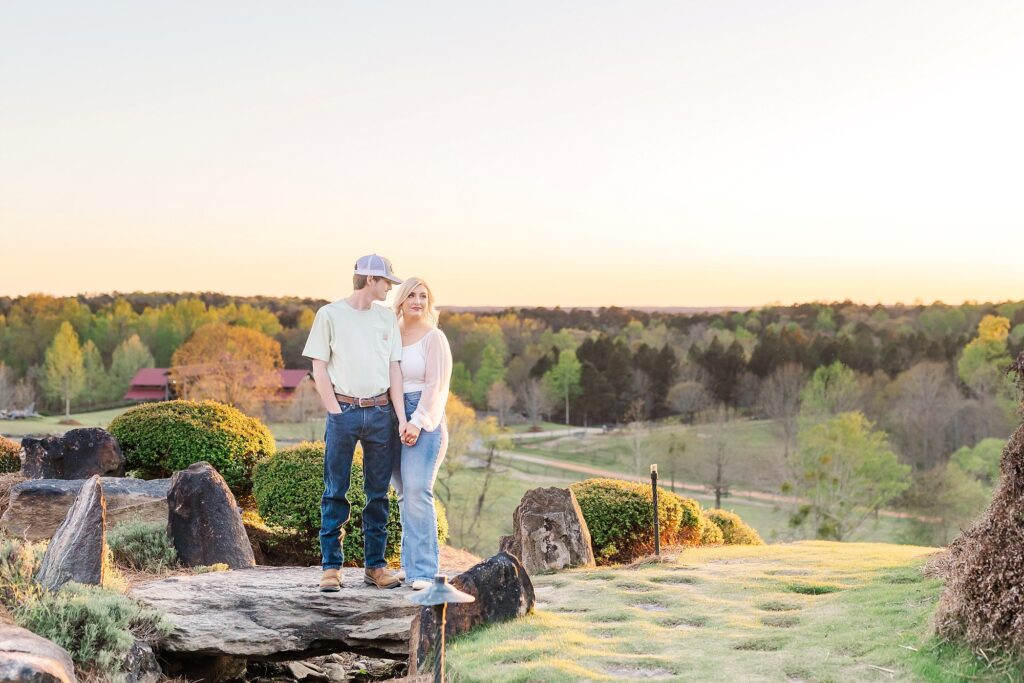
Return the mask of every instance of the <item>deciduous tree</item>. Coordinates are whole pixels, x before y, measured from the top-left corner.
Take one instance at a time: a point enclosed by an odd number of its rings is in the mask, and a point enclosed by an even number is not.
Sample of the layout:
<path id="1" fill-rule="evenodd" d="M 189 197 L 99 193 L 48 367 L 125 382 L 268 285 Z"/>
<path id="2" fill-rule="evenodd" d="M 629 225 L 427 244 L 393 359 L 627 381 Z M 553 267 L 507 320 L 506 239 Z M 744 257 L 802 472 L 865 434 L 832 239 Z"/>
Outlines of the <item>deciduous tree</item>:
<path id="1" fill-rule="evenodd" d="M 70 416 L 70 405 L 81 393 L 85 385 L 85 373 L 84 360 L 77 333 L 69 322 L 65 321 L 60 327 L 50 346 L 46 350 L 43 366 L 43 381 L 44 389 L 49 396 L 63 401 L 66 416 Z"/>

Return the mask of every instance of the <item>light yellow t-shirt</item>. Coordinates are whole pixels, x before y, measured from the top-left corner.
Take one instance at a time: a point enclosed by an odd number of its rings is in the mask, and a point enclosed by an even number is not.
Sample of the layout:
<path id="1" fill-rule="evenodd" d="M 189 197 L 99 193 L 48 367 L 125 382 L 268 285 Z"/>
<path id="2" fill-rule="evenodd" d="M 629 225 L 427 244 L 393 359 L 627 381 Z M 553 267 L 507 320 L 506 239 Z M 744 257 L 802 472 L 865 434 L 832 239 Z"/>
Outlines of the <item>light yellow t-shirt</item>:
<path id="1" fill-rule="evenodd" d="M 381 305 L 373 304 L 365 312 L 355 309 L 343 299 L 318 309 L 302 356 L 327 362 L 328 373 L 337 393 L 358 398 L 367 398 L 386 392 L 390 386 L 389 362 L 402 360 L 402 344 L 397 319 L 393 311 Z"/>

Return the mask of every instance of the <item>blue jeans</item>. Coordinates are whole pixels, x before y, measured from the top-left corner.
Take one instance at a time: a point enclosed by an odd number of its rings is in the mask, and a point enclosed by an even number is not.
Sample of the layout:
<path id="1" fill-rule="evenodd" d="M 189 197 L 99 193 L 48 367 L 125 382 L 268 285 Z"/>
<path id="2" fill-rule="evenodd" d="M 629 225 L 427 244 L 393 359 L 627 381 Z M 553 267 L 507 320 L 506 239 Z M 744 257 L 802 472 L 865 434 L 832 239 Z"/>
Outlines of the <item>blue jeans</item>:
<path id="1" fill-rule="evenodd" d="M 441 424 L 432 431 L 421 430 L 415 446 L 402 445 L 400 457 L 393 468 L 392 483 L 398 494 L 402 526 L 401 563 L 406 572 L 406 582 L 423 579 L 432 581 L 439 570 L 439 548 L 437 536 L 437 519 L 433 491 L 433 487 L 444 453 L 447 442 L 446 426 L 442 418 Z M 410 419 L 418 404 L 421 392 L 405 393 L 405 406 L 406 418 Z"/>
<path id="2" fill-rule="evenodd" d="M 389 481 L 398 450 L 397 419 L 391 404 L 362 408 L 349 404 L 341 403 L 341 413 L 328 414 L 325 436 L 324 483 L 325 489 L 321 502 L 321 528 L 319 533 L 323 569 L 340 568 L 344 563 L 342 540 L 344 536 L 343 526 L 349 521 L 350 505 L 346 497 L 350 484 L 352 464 L 356 441 L 361 442 L 363 450 L 364 490 L 367 501 L 363 509 L 362 524 L 365 564 L 367 568 L 386 567 L 385 552 L 387 538 L 388 504 L 387 496 Z"/>

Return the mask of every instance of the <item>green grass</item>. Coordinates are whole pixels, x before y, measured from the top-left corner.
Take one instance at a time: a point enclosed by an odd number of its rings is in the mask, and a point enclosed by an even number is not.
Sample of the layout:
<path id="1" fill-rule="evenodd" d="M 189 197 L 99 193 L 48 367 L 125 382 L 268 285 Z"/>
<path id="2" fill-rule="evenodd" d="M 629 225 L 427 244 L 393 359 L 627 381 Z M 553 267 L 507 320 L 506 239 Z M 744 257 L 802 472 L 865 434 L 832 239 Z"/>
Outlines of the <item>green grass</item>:
<path id="1" fill-rule="evenodd" d="M 635 568 L 577 570 L 534 578 L 538 605 L 534 615 L 511 622 L 491 626 L 453 640 L 449 647 L 448 668 L 453 681 L 598 681 L 627 679 L 773 681 L 909 681 L 1020 680 L 1020 671 L 1004 660 L 992 667 L 963 647 L 936 641 L 928 625 L 941 589 L 941 581 L 924 577 L 920 567 L 932 549 L 909 546 L 803 542 L 783 545 L 704 548 L 687 551 L 665 562 L 643 564 Z M 794 592 L 789 588 L 798 583 L 803 586 L 830 586 L 831 592 Z M 693 578 L 693 582 L 674 582 L 681 575 Z"/>
<path id="2" fill-rule="evenodd" d="M 559 423 L 547 422 L 542 421 L 539 426 L 541 431 L 562 430 L 573 427 L 572 426 Z M 513 425 L 507 428 L 509 432 L 515 434 L 533 432 L 532 426 L 528 423 L 521 424 Z"/>
<path id="3" fill-rule="evenodd" d="M 522 452 L 629 474 L 647 474 L 649 463 L 659 463 L 662 480 L 667 482 L 671 476 L 670 468 L 662 448 L 668 434 L 675 434 L 686 447 L 676 473 L 678 480 L 701 482 L 710 477 L 713 441 L 710 437 L 716 427 L 709 425 L 660 424 L 651 430 L 653 437 L 645 440 L 641 467 L 638 473 L 634 460 L 631 437 L 624 431 L 582 437 L 570 436 L 516 444 L 516 449 Z M 742 420 L 729 423 L 722 428 L 727 434 L 728 449 L 726 475 L 732 486 L 777 492 L 786 475 L 783 441 L 772 420 Z"/>
<path id="4" fill-rule="evenodd" d="M 72 429 L 80 427 L 99 427 L 106 428 L 112 419 L 129 408 L 122 407 L 106 410 L 71 414 L 70 419 L 80 423 L 75 425 L 65 425 L 59 424 L 66 417 L 59 415 L 17 420 L 0 420 L 0 435 L 11 437 L 21 437 L 30 435 L 58 433 L 62 434 Z"/>

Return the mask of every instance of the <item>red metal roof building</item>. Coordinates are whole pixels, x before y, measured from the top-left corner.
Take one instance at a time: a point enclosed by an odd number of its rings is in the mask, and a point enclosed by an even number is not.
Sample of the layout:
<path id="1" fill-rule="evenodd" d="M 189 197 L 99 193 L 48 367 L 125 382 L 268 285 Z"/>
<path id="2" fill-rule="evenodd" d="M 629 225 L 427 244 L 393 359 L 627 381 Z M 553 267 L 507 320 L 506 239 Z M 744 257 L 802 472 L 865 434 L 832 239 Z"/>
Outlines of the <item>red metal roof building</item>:
<path id="1" fill-rule="evenodd" d="M 159 401 L 168 400 L 175 397 L 168 378 L 168 368 L 142 368 L 134 375 L 130 388 L 124 396 L 124 400 L 143 401 Z M 309 371 L 300 369 L 283 369 L 279 371 L 281 385 L 277 392 L 277 397 L 284 399 L 292 396 L 303 380 L 309 376 Z"/>

